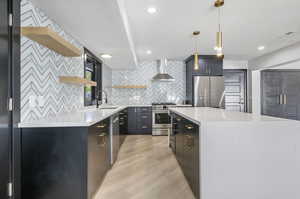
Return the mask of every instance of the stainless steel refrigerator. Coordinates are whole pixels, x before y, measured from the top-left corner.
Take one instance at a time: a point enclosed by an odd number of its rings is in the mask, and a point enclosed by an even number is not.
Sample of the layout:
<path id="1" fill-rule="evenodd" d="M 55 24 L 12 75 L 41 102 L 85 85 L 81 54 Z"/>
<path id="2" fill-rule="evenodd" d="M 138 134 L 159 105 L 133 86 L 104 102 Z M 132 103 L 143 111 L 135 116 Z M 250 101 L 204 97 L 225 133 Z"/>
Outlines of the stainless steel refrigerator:
<path id="1" fill-rule="evenodd" d="M 194 76 L 194 100 L 193 105 L 197 107 L 210 107 L 221 108 L 225 108 L 225 96 L 224 77 L 222 76 Z"/>

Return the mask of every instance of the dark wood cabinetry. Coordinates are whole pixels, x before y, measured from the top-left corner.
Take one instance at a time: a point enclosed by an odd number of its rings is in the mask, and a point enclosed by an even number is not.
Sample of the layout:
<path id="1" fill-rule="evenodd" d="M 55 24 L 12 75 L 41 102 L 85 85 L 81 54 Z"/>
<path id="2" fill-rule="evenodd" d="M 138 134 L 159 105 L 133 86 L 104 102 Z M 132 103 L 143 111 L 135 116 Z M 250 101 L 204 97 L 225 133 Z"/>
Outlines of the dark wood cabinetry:
<path id="1" fill-rule="evenodd" d="M 110 147 L 109 146 L 109 121 L 107 120 L 96 124 L 88 128 L 88 152 L 87 150 L 88 158 L 88 163 L 87 161 L 88 169 L 87 171 L 88 175 L 88 198 L 91 199 L 95 195 L 103 180 L 107 171 L 108 171 L 110 167 L 109 158 Z"/>
<path id="2" fill-rule="evenodd" d="M 173 124 L 172 133 L 175 137 L 175 154 L 179 164 L 192 190 L 196 197 L 199 198 L 199 191 L 200 187 L 199 182 L 199 154 L 200 156 L 199 149 L 199 126 L 189 121 L 182 117 L 172 113 Z"/>
<path id="3" fill-rule="evenodd" d="M 124 143 L 126 136 L 127 133 L 128 135 L 128 109 L 125 109 L 119 113 L 119 123 L 120 139 L 120 146 Z"/>
<path id="4" fill-rule="evenodd" d="M 60 199 L 70 198 L 75 199 L 91 199 L 98 189 L 106 173 L 110 167 L 109 156 L 109 135 L 110 121 L 107 119 L 90 127 L 46 128 L 28 128 L 22 129 L 22 198 L 41 199 L 55 198 Z"/>
<path id="5" fill-rule="evenodd" d="M 111 137 L 110 142 L 111 140 L 110 146 L 111 144 L 111 164 L 113 164 L 117 159 L 118 154 L 120 147 L 120 133 L 119 118 L 119 114 L 115 114 L 115 115 L 111 117 L 112 128 Z"/>
<path id="6" fill-rule="evenodd" d="M 199 69 L 197 70 L 194 69 L 194 57 L 193 55 L 191 56 L 185 60 L 186 64 L 186 99 L 188 104 L 192 104 L 193 102 L 193 77 L 196 76 L 223 76 L 223 58 L 218 58 L 217 56 L 213 55 L 199 55 Z"/>
<path id="7" fill-rule="evenodd" d="M 128 110 L 128 134 L 152 134 L 152 108 L 150 107 L 129 107 Z"/>
<path id="8" fill-rule="evenodd" d="M 270 116 L 283 118 L 287 119 L 300 120 L 300 109 L 299 111 L 300 103 L 300 70 L 266 70 L 261 73 L 262 82 L 261 103 L 262 110 L 262 114 Z"/>

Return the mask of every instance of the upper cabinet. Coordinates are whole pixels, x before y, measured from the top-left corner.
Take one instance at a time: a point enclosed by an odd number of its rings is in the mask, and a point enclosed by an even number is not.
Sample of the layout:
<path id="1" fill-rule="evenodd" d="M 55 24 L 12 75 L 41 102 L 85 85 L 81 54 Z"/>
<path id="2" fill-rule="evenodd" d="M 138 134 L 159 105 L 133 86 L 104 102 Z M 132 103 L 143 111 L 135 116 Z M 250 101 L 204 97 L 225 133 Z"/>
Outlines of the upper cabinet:
<path id="1" fill-rule="evenodd" d="M 66 40 L 58 34 L 47 27 L 22 27 L 21 29 L 21 33 L 22 35 L 27 37 L 32 40 L 37 42 L 42 45 L 66 57 L 77 57 L 81 56 L 81 51 L 75 46 Z"/>
<path id="2" fill-rule="evenodd" d="M 214 55 L 199 55 L 199 69 L 197 70 L 194 69 L 194 55 L 193 55 L 186 59 L 186 63 L 187 69 L 188 71 L 192 71 L 192 75 L 201 76 L 222 76 L 223 74 L 223 59 L 218 57 Z"/>

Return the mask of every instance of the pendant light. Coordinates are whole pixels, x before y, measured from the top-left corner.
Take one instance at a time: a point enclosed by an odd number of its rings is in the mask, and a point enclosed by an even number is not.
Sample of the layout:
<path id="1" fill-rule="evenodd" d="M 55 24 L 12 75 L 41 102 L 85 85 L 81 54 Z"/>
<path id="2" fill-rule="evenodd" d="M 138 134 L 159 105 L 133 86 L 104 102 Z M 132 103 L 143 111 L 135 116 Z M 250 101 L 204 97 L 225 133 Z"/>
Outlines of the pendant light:
<path id="1" fill-rule="evenodd" d="M 199 70 L 199 62 L 198 55 L 199 57 L 198 50 L 198 36 L 200 35 L 200 31 L 194 31 L 193 34 L 195 41 L 195 46 L 194 61 L 194 70 Z"/>
<path id="2" fill-rule="evenodd" d="M 218 7 L 218 31 L 216 35 L 216 43 L 215 50 L 217 51 L 217 55 L 218 57 L 222 57 L 223 55 L 223 34 L 221 30 L 221 8 L 224 4 L 224 0 L 216 0 L 215 4 L 214 5 L 217 9 Z"/>

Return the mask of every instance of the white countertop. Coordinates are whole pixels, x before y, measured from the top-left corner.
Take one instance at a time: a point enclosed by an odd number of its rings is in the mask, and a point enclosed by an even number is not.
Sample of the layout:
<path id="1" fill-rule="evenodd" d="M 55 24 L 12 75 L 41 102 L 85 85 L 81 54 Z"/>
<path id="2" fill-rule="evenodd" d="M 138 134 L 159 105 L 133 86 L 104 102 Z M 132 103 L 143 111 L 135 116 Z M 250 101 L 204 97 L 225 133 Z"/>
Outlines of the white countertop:
<path id="1" fill-rule="evenodd" d="M 96 109 L 96 107 L 95 106 L 87 107 L 81 110 L 75 111 L 77 112 L 64 113 L 58 114 L 58 115 L 54 117 L 42 118 L 37 120 L 31 121 L 27 121 L 19 123 L 18 127 L 21 128 L 35 128 L 58 127 L 85 127 L 90 126 L 107 118 L 121 111 L 126 108 L 131 107 L 151 107 L 151 105 L 105 105 L 101 107 L 104 109 Z M 109 107 L 114 107 L 114 109 L 109 109 Z M 179 105 L 177 106 L 181 106 L 183 105 Z"/>
<path id="2" fill-rule="evenodd" d="M 293 121 L 295 120 L 290 120 L 272 117 L 260 115 L 255 115 L 255 114 L 239 112 L 227 111 L 223 109 L 214 108 L 200 107 L 188 107 L 186 108 L 170 108 L 169 110 L 177 114 L 198 124 L 202 122 L 229 122 L 227 121 L 236 122 L 250 122 L 281 121 Z M 298 122 L 300 121 L 296 121 L 294 122 Z"/>
<path id="3" fill-rule="evenodd" d="M 128 107 L 126 106 L 120 106 L 114 109 L 103 109 L 89 108 L 74 112 L 67 113 L 63 113 L 56 116 L 55 117 L 43 118 L 37 120 L 26 122 L 22 122 L 18 124 L 19 128 L 34 128 L 55 127 L 87 127 L 97 123 L 121 111 L 126 108 Z"/>

